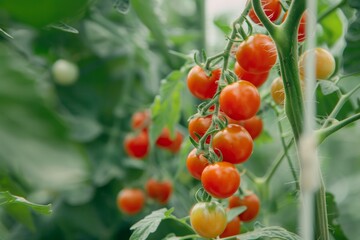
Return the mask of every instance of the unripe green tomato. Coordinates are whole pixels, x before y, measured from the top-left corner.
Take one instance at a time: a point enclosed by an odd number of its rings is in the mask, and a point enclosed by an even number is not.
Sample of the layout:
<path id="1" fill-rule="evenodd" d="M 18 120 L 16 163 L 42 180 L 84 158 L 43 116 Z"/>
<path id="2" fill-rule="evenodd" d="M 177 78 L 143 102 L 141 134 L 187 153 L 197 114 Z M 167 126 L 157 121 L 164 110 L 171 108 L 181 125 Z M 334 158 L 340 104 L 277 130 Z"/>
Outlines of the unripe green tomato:
<path id="1" fill-rule="evenodd" d="M 63 59 L 58 59 L 53 65 L 51 70 L 54 78 L 55 82 L 61 85 L 70 85 L 77 81 L 79 75 L 79 71 L 78 66 L 73 63 Z"/>

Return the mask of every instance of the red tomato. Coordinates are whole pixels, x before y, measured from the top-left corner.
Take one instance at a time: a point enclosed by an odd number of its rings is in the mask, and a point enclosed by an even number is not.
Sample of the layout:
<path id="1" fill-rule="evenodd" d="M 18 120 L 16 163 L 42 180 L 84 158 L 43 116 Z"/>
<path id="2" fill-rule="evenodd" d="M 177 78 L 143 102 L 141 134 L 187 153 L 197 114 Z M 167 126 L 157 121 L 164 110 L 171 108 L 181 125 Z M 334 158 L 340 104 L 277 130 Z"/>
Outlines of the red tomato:
<path id="1" fill-rule="evenodd" d="M 162 204 L 167 204 L 171 196 L 173 190 L 173 186 L 171 182 L 166 180 L 165 181 L 159 182 L 159 193 L 157 197 L 157 200 Z"/>
<path id="2" fill-rule="evenodd" d="M 223 232 L 226 227 L 227 222 L 226 213 L 223 207 L 219 203 L 215 202 L 200 202 L 195 204 L 192 209 L 190 215 L 190 219 L 191 225 L 198 235 L 204 238 L 215 238 Z"/>
<path id="3" fill-rule="evenodd" d="M 306 36 L 306 21 L 307 15 L 306 11 L 305 11 L 302 16 L 300 20 L 300 21 L 298 29 L 298 34 L 297 39 L 298 37 L 298 42 L 303 42 L 305 40 Z M 287 16 L 288 12 L 287 11 L 284 15 L 282 22 L 284 22 Z"/>
<path id="4" fill-rule="evenodd" d="M 188 170 L 193 177 L 199 180 L 201 179 L 201 176 L 203 171 L 205 167 L 209 165 L 209 163 L 207 159 L 201 154 L 197 156 L 196 153 L 197 149 L 193 149 L 189 154 L 187 157 L 186 163 L 187 167 Z"/>
<path id="5" fill-rule="evenodd" d="M 231 196 L 229 199 L 229 208 L 233 208 L 241 206 L 246 206 L 247 208 L 246 210 L 239 215 L 241 221 L 247 222 L 251 221 L 255 219 L 259 212 L 260 206 L 260 201 L 256 194 L 252 193 L 248 193 L 248 195 L 247 195 L 242 198 L 241 198 L 237 196 Z"/>
<path id="6" fill-rule="evenodd" d="M 236 52 L 236 59 L 239 64 L 245 71 L 253 73 L 261 73 L 268 72 L 274 65 L 276 63 L 277 55 L 276 47 L 273 41 L 269 36 L 262 34 L 256 34 L 251 36 L 245 41 L 241 43 Z"/>
<path id="7" fill-rule="evenodd" d="M 182 134 L 178 131 L 176 131 L 175 136 L 176 137 L 172 139 L 170 136 L 170 132 L 168 128 L 164 128 L 161 133 L 156 142 L 156 144 L 158 147 L 167 149 L 173 152 L 177 152 L 180 149 L 183 138 Z"/>
<path id="8" fill-rule="evenodd" d="M 221 91 L 219 99 L 220 107 L 221 109 L 226 115 L 235 120 L 245 120 L 255 116 L 260 106 L 260 95 L 256 87 L 252 83 L 245 81 L 239 81 L 228 85 Z"/>
<path id="9" fill-rule="evenodd" d="M 279 17 L 281 13 L 281 5 L 279 0 L 261 0 L 261 4 L 266 15 L 269 19 L 269 20 L 273 22 L 277 20 Z M 249 12 L 249 16 L 253 22 L 258 24 L 262 25 L 255 12 L 253 8 L 251 8 Z"/>
<path id="10" fill-rule="evenodd" d="M 142 190 L 138 189 L 134 189 L 126 188 L 119 192 L 119 193 L 117 197 L 117 204 L 119 209 L 123 212 L 130 215 L 133 215 L 141 211 L 144 205 L 145 201 L 145 196 Z"/>
<path id="11" fill-rule="evenodd" d="M 238 216 L 236 216 L 236 217 L 229 222 L 228 222 L 226 227 L 224 231 L 220 236 L 222 238 L 228 237 L 240 234 L 240 230 L 241 224 L 240 220 Z"/>
<path id="12" fill-rule="evenodd" d="M 245 80 L 252 83 L 253 84 L 257 87 L 259 87 L 267 80 L 269 73 L 270 72 L 258 73 L 251 73 L 246 71 L 236 62 L 234 67 L 234 71 L 237 76 L 238 76 L 240 80 Z"/>
<path id="13" fill-rule="evenodd" d="M 216 92 L 218 84 L 218 81 L 220 77 L 221 73 L 221 69 L 217 69 L 213 70 L 210 76 L 207 76 L 205 72 L 201 67 L 196 65 L 192 68 L 188 74 L 187 78 L 187 82 L 188 88 L 193 95 L 198 98 L 202 100 L 211 99 L 214 95 Z"/>
<path id="14" fill-rule="evenodd" d="M 241 125 L 245 128 L 250 135 L 251 135 L 252 139 L 256 139 L 261 133 L 263 128 L 263 123 L 262 119 L 258 116 L 255 116 L 251 118 L 243 121 L 241 121 Z"/>
<path id="15" fill-rule="evenodd" d="M 130 156 L 134 158 L 140 159 L 145 157 L 148 153 L 149 149 L 149 141 L 148 132 L 146 131 L 141 131 L 136 135 L 130 134 L 126 135 L 124 142 L 124 146 L 126 153 Z"/>
<path id="16" fill-rule="evenodd" d="M 199 141 L 199 138 L 195 135 L 198 134 L 199 136 L 203 136 L 206 132 L 210 126 L 212 121 L 212 117 L 210 114 L 209 116 L 203 117 L 197 117 L 193 118 L 189 121 L 188 128 L 190 136 L 197 142 Z M 210 135 L 206 141 L 208 143 L 210 140 Z"/>
<path id="17" fill-rule="evenodd" d="M 146 110 L 142 111 L 136 112 L 132 115 L 131 122 L 131 126 L 134 130 L 138 129 L 142 129 L 147 128 L 150 122 L 150 114 L 149 110 Z"/>
<path id="18" fill-rule="evenodd" d="M 233 164 L 237 164 L 245 162 L 252 154 L 253 146 L 253 140 L 250 135 L 245 128 L 239 125 L 233 124 L 229 124 L 227 127 L 220 131 L 215 134 L 213 139 L 212 146 L 214 150 L 218 153 L 220 151 L 224 162 L 228 162 Z"/>
<path id="19" fill-rule="evenodd" d="M 151 198 L 154 199 L 156 199 L 159 194 L 159 186 L 158 181 L 152 178 L 150 178 L 146 183 L 145 187 L 147 195 Z"/>
<path id="20" fill-rule="evenodd" d="M 218 162 L 207 166 L 204 170 L 201 176 L 201 181 L 204 188 L 210 195 L 216 198 L 220 198 L 220 199 L 229 197 L 235 193 L 238 189 L 240 185 L 240 174 L 233 164 L 226 162 Z"/>

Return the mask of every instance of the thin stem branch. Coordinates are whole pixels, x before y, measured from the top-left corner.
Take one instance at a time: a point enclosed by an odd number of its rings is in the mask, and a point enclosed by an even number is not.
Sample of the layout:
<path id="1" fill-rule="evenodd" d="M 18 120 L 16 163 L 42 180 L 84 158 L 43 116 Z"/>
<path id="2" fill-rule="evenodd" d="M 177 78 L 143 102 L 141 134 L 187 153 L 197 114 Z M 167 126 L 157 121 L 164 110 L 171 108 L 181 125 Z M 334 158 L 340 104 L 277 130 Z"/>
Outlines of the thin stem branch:
<path id="1" fill-rule="evenodd" d="M 340 2 L 334 5 L 328 9 L 318 17 L 317 22 L 320 22 L 331 14 L 339 8 L 347 3 L 347 0 L 341 0 Z"/>
<path id="2" fill-rule="evenodd" d="M 252 0 L 252 4 L 254 11 L 258 17 L 261 22 L 267 30 L 271 35 L 275 32 L 276 25 L 272 23 L 266 15 L 261 4 L 261 1 L 259 0 Z"/>

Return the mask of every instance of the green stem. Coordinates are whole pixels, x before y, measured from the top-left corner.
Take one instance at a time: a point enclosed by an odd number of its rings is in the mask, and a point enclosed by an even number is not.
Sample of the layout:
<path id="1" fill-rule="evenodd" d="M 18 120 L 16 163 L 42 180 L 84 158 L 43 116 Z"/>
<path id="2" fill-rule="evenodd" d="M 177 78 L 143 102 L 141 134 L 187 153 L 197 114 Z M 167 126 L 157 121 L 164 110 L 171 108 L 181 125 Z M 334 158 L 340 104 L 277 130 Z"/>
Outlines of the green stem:
<path id="1" fill-rule="evenodd" d="M 276 25 L 272 23 L 266 15 L 261 4 L 261 1 L 259 0 L 252 0 L 252 5 L 255 12 L 261 22 L 270 34 L 271 35 L 273 35 L 275 31 L 276 27 Z"/>
<path id="2" fill-rule="evenodd" d="M 360 119 L 360 113 L 356 113 L 358 114 L 352 115 L 352 116 L 326 128 L 320 129 L 316 131 L 317 139 L 317 143 L 318 145 L 322 143 L 326 138 L 335 132 L 339 130 L 349 124 L 359 119 Z"/>
<path id="3" fill-rule="evenodd" d="M 339 8 L 347 3 L 347 0 L 341 0 L 340 2 L 334 5 L 328 9 L 318 17 L 317 22 L 320 22 L 331 14 Z"/>
<path id="4" fill-rule="evenodd" d="M 326 199 L 326 194 L 325 185 L 323 181 L 322 175 L 319 168 L 320 183 L 320 187 L 316 193 L 315 192 L 316 210 L 316 221 L 317 225 L 316 230 L 316 236 L 321 236 L 321 239 L 330 239 L 328 228 L 328 227 L 325 228 L 320 226 L 328 226 L 327 210 Z"/>

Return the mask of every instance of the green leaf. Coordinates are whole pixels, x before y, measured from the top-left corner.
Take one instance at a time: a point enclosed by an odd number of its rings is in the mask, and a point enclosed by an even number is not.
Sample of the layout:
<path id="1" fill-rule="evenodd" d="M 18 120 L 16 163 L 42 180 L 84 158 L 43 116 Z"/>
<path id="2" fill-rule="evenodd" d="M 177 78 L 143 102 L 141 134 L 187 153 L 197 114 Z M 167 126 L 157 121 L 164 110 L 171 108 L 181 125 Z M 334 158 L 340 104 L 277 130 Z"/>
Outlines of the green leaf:
<path id="1" fill-rule="evenodd" d="M 360 12 L 357 12 L 356 17 L 350 25 L 349 24 L 348 30 L 345 36 L 346 44 L 346 46 L 343 52 L 343 56 L 342 67 L 345 74 L 351 74 L 360 72 L 360 67 L 359 69 L 360 61 L 360 47 L 359 49 L 360 43 Z"/>
<path id="2" fill-rule="evenodd" d="M 133 234 L 131 235 L 130 240 L 146 240 L 150 234 L 156 231 L 162 220 L 170 216 L 173 210 L 173 209 L 167 210 L 169 209 L 163 208 L 158 210 L 154 211 L 143 219 L 133 225 L 130 229 L 130 230 L 134 230 Z"/>
<path id="3" fill-rule="evenodd" d="M 58 22 L 60 23 L 54 23 L 49 25 L 49 27 L 53 27 L 52 28 L 60 30 L 65 32 L 77 34 L 79 33 L 78 30 L 73 27 L 70 26 L 62 22 Z"/>
<path id="4" fill-rule="evenodd" d="M 166 79 L 162 81 L 160 88 L 160 93 L 156 96 L 151 108 L 152 123 L 150 127 L 150 143 L 153 145 L 159 135 L 164 127 L 167 126 L 172 134 L 180 118 L 181 106 L 181 90 L 184 84 L 181 80 L 184 76 L 184 72 L 178 71 L 173 71 Z"/>
<path id="5" fill-rule="evenodd" d="M 1 205 L 14 204 L 18 204 L 23 205 L 29 207 L 38 213 L 43 214 L 50 214 L 52 213 L 51 204 L 45 205 L 36 204 L 29 201 L 22 197 L 16 196 L 11 194 L 7 191 L 5 192 L 0 192 L 0 207 Z"/>
<path id="6" fill-rule="evenodd" d="M 95 139 L 97 137 L 101 134 L 103 130 L 102 127 L 95 119 L 87 117 L 78 117 L 67 115 L 63 116 L 70 126 L 71 136 L 73 139 L 82 142 L 88 142 Z"/>
<path id="7" fill-rule="evenodd" d="M 348 0 L 349 5 L 354 8 L 359 9 L 360 9 L 360 2 L 357 0 Z"/>
<path id="8" fill-rule="evenodd" d="M 215 26 L 219 28 L 225 35 L 229 35 L 231 33 L 232 29 L 229 24 L 228 21 L 229 23 L 227 16 L 225 15 L 221 15 L 223 16 L 216 17 L 214 20 L 214 22 Z"/>
<path id="9" fill-rule="evenodd" d="M 335 199 L 334 195 L 328 192 L 326 192 L 326 197 L 327 213 L 329 225 L 329 229 L 332 236 L 337 240 L 346 240 L 348 239 L 342 229 L 339 223 L 339 212 Z"/>
<path id="10" fill-rule="evenodd" d="M 339 88 L 334 82 L 326 80 L 321 80 L 317 83 L 319 83 L 320 87 L 321 90 L 323 95 L 328 95 L 339 90 Z"/>
<path id="11" fill-rule="evenodd" d="M 232 208 L 228 211 L 227 212 L 227 222 L 230 222 L 231 221 L 237 216 L 246 210 L 246 207 L 245 206 L 241 206 L 239 207 Z"/>
<path id="12" fill-rule="evenodd" d="M 9 38 L 13 39 L 13 37 L 11 35 L 1 28 L 0 29 L 0 33 Z"/>
<path id="13" fill-rule="evenodd" d="M 255 230 L 247 233 L 238 235 L 239 239 L 244 240 L 251 240 L 263 238 L 268 238 L 272 239 L 272 238 L 288 240 L 301 240 L 301 238 L 297 235 L 291 232 L 290 232 L 283 228 L 277 226 L 269 227 L 261 227 L 260 224 L 256 223 L 255 226 Z"/>
<path id="14" fill-rule="evenodd" d="M 116 10 L 121 13 L 124 14 L 128 12 L 130 7 L 130 0 L 113 0 L 113 5 Z"/>
<path id="15" fill-rule="evenodd" d="M 147 240 L 152 240 L 167 239 L 166 237 L 170 234 L 178 236 L 185 236 L 190 234 L 194 234 L 194 232 L 192 228 L 187 224 L 175 218 L 167 218 L 162 220 L 157 230 L 148 236 Z"/>

